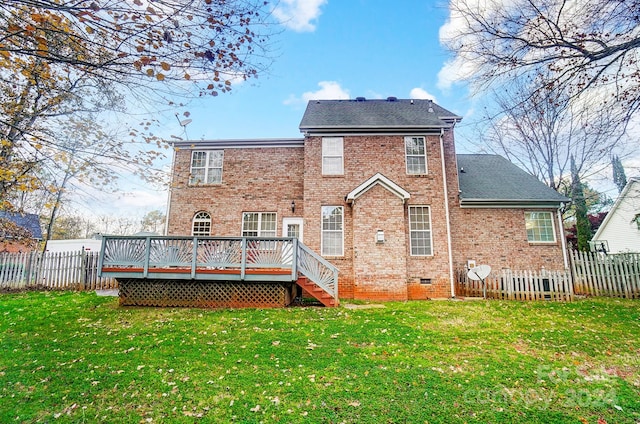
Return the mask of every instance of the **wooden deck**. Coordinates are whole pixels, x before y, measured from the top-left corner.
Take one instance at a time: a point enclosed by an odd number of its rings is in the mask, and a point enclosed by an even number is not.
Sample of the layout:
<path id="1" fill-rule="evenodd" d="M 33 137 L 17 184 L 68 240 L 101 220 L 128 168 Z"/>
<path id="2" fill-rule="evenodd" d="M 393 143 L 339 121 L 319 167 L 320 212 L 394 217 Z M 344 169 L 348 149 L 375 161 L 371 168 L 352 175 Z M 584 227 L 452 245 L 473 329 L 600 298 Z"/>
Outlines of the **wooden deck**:
<path id="1" fill-rule="evenodd" d="M 294 238 L 271 238 L 181 237 L 120 237 L 108 236 L 103 239 L 99 268 L 101 277 L 116 278 L 119 283 L 135 287 L 136 304 L 145 304 L 145 296 L 158 306 L 184 303 L 182 297 L 193 298 L 197 305 L 216 303 L 210 297 L 228 298 L 232 290 L 236 293 L 250 287 L 256 298 L 264 299 L 257 304 L 272 306 L 265 291 L 275 294 L 278 299 L 275 305 L 280 305 L 283 298 L 282 287 L 287 292 L 283 295 L 289 302 L 295 290 L 290 289 L 296 284 L 306 290 L 313 287 L 313 295 L 325 305 L 335 307 L 338 303 L 337 282 L 338 270 Z M 250 293 L 236 303 L 253 304 Z M 180 291 L 192 292 L 183 296 Z M 304 276 L 304 284 L 298 281 Z M 230 285 L 226 290 L 222 284 Z"/>

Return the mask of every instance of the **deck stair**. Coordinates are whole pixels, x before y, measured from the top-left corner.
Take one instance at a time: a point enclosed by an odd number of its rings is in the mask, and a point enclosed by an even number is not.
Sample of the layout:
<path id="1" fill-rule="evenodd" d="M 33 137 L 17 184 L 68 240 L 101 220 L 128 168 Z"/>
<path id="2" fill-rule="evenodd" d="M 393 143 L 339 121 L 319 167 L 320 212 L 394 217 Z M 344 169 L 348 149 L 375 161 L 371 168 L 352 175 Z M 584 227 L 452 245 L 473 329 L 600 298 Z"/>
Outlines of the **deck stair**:
<path id="1" fill-rule="evenodd" d="M 339 305 L 339 301 L 326 291 L 319 286 L 308 279 L 307 277 L 301 276 L 295 283 L 304 290 L 309 295 L 314 298 L 327 307 L 335 307 Z"/>

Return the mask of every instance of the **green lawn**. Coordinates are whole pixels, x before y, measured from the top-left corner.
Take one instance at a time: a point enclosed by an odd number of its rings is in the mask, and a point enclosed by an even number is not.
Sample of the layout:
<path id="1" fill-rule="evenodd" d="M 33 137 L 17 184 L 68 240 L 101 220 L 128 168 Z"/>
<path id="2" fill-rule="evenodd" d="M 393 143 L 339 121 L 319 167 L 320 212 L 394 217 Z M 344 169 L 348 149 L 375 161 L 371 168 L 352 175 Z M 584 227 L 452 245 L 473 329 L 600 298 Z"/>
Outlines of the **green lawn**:
<path id="1" fill-rule="evenodd" d="M 116 298 L 97 297 L 94 293 L 47 292 L 0 295 L 0 422 L 278 422 L 377 423 L 424 422 L 533 423 L 537 422 L 640 423 L 640 301 L 601 299 L 580 300 L 572 303 L 479 301 L 472 302 L 430 301 L 386 304 L 384 309 L 309 308 L 223 310 L 137 308 L 119 308 Z"/>

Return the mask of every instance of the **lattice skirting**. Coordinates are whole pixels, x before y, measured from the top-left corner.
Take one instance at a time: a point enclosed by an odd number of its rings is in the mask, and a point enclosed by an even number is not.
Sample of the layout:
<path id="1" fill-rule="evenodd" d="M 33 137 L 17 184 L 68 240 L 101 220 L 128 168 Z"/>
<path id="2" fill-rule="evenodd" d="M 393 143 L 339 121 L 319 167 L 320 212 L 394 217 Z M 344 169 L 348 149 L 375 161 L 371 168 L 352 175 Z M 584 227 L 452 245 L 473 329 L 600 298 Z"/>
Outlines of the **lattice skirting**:
<path id="1" fill-rule="evenodd" d="M 168 280 L 118 279 L 120 305 L 127 306 L 191 307 L 215 308 L 226 307 L 230 308 L 251 307 L 283 307 L 291 304 L 291 284 L 270 282 L 256 283 Z"/>

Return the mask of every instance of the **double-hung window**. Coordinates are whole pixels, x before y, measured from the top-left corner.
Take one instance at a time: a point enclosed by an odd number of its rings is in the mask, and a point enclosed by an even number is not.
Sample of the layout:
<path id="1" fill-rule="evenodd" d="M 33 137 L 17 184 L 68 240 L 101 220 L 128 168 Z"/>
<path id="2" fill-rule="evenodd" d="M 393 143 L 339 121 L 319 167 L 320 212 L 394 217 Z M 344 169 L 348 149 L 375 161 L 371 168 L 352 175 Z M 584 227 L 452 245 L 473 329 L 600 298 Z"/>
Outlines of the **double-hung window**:
<path id="1" fill-rule="evenodd" d="M 426 152 L 425 137 L 408 136 L 404 138 L 405 144 L 406 170 L 407 174 L 427 174 Z"/>
<path id="2" fill-rule="evenodd" d="M 222 150 L 212 150 L 208 151 L 192 151 L 189 185 L 206 184 L 220 184 L 222 181 L 222 174 L 224 151 Z"/>
<path id="3" fill-rule="evenodd" d="M 209 213 L 205 212 L 198 212 L 194 217 L 192 223 L 192 236 L 211 236 L 211 217 Z"/>
<path id="4" fill-rule="evenodd" d="M 553 220 L 553 213 L 546 211 L 538 211 L 536 212 L 525 212 L 525 223 L 527 234 L 527 240 L 532 243 L 552 243 L 556 241 Z"/>
<path id="5" fill-rule="evenodd" d="M 343 206 L 322 206 L 322 230 L 321 251 L 323 256 L 344 256 L 344 231 Z"/>
<path id="6" fill-rule="evenodd" d="M 430 256 L 433 254 L 432 245 L 432 237 L 430 213 L 430 206 L 409 206 L 409 213 L 410 239 L 410 248 L 412 256 Z"/>
<path id="7" fill-rule="evenodd" d="M 343 137 L 322 137 L 322 175 L 344 175 L 343 154 Z"/>
<path id="8" fill-rule="evenodd" d="M 242 237 L 276 237 L 276 212 L 243 212 L 242 231 Z"/>

